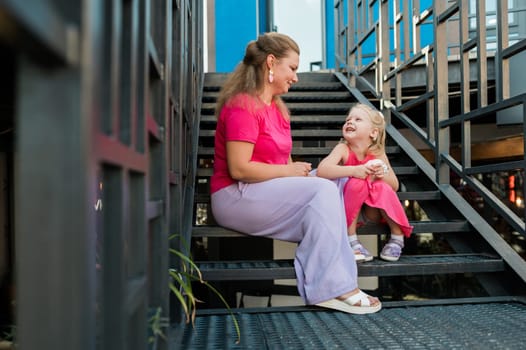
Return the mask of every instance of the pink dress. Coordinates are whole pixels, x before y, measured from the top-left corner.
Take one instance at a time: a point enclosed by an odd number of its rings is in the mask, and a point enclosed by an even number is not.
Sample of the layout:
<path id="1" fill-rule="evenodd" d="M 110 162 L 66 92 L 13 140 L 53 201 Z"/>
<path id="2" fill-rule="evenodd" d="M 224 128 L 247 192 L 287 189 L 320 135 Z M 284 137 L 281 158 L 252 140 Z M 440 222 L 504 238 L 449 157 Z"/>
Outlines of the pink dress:
<path id="1" fill-rule="evenodd" d="M 403 207 L 396 193 L 389 184 L 381 180 L 372 181 L 369 177 L 362 179 L 350 177 L 343 190 L 345 208 L 347 223 L 349 225 L 353 222 L 354 218 L 359 214 L 363 204 L 376 208 L 383 209 L 389 218 L 398 224 L 406 237 L 409 237 L 413 228 L 409 223 Z M 349 151 L 349 156 L 345 165 L 359 165 L 364 164 L 368 161 L 376 158 L 372 155 L 369 155 L 364 159 L 360 161 L 353 152 Z M 359 222 L 358 226 L 363 225 L 363 222 Z"/>

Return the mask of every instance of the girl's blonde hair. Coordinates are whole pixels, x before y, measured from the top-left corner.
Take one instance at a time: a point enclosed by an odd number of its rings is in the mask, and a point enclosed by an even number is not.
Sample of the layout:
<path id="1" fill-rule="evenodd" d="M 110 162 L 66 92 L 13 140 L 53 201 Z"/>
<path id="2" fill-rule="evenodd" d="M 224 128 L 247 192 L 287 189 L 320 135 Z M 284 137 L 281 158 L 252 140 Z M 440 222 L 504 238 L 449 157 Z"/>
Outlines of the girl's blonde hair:
<path id="1" fill-rule="evenodd" d="M 354 105 L 349 111 L 348 116 L 356 109 L 360 109 L 366 112 L 374 128 L 378 129 L 378 134 L 376 138 L 371 140 L 372 142 L 369 147 L 369 151 L 374 155 L 378 155 L 385 152 L 385 144 L 386 134 L 385 129 L 386 125 L 384 116 L 381 112 L 368 105 L 361 103 L 359 103 Z"/>
<path id="2" fill-rule="evenodd" d="M 300 52 L 298 44 L 291 38 L 285 34 L 274 32 L 270 32 L 261 35 L 255 40 L 248 43 L 243 60 L 237 66 L 233 72 L 227 79 L 221 90 L 216 105 L 215 114 L 217 118 L 222 108 L 227 101 L 234 96 L 240 93 L 245 93 L 254 97 L 263 90 L 265 78 L 268 76 L 268 68 L 266 64 L 267 55 L 272 54 L 278 59 L 282 58 L 288 55 L 291 50 L 295 52 L 299 55 Z M 274 100 L 282 112 L 288 116 L 288 111 L 280 97 L 275 95 Z"/>

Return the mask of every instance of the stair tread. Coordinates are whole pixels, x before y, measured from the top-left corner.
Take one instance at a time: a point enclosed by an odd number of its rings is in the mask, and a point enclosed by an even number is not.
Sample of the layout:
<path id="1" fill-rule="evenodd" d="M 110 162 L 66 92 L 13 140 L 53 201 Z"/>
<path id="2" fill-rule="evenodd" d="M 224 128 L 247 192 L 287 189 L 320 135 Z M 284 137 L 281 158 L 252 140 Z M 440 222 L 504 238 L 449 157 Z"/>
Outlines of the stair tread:
<path id="1" fill-rule="evenodd" d="M 316 138 L 319 140 L 325 140 L 328 138 L 335 139 L 339 140 L 342 136 L 342 131 L 338 129 L 307 129 L 291 130 L 292 138 L 306 138 L 311 137 Z M 199 138 L 214 137 L 215 135 L 215 129 L 204 129 L 200 131 Z"/>
<path id="2" fill-rule="evenodd" d="M 347 91 L 344 90 L 340 91 L 317 91 L 310 91 L 303 89 L 299 89 L 295 90 L 291 90 L 288 94 L 282 95 L 283 100 L 287 102 L 291 101 L 300 100 L 304 101 L 307 100 L 325 100 L 329 101 L 340 100 L 347 100 L 352 99 L 352 95 Z M 220 91 L 212 90 L 210 91 L 205 91 L 203 95 L 203 102 L 212 102 L 216 101 Z"/>
<path id="3" fill-rule="evenodd" d="M 300 156 L 311 156 L 324 157 L 329 153 L 327 152 L 323 153 L 323 149 L 319 148 L 315 148 L 312 150 L 304 150 L 296 152 L 293 151 L 292 154 L 293 157 Z M 393 168 L 398 176 L 405 175 L 414 175 L 420 173 L 419 169 L 415 166 L 394 166 Z M 200 177 L 209 177 L 212 175 L 213 169 L 211 168 L 197 168 L 197 175 Z M 202 153 L 202 155 L 207 154 L 211 157 L 213 155 L 210 153 Z"/>
<path id="4" fill-rule="evenodd" d="M 329 82 L 304 81 L 302 83 L 301 81 L 291 86 L 289 92 L 299 91 L 303 90 L 324 91 L 330 90 L 333 91 L 344 90 L 343 85 L 339 81 Z"/>
<path id="5" fill-rule="evenodd" d="M 336 80 L 332 81 L 326 81 L 304 80 L 300 80 L 300 81 L 292 85 L 288 92 L 307 90 L 318 91 L 331 91 L 346 90 L 342 83 Z M 203 88 L 203 90 L 208 92 L 213 91 L 219 91 L 225 79 L 207 79 Z"/>
<path id="6" fill-rule="evenodd" d="M 325 156 L 329 154 L 334 147 L 306 147 L 303 146 L 299 147 L 292 147 L 292 155 L 320 155 Z M 214 147 L 204 147 L 202 146 L 198 148 L 198 156 L 209 156 L 214 154 Z M 397 153 L 400 149 L 396 146 L 390 146 L 386 147 L 387 155 Z M 407 166 L 402 166 L 398 167 L 399 170 L 408 173 L 409 169 L 414 169 L 417 166 L 413 165 L 409 165 Z M 397 167 L 394 167 L 396 172 Z M 412 174 L 414 171 L 410 170 Z M 397 171 L 397 175 L 399 174 Z"/>
<path id="7" fill-rule="evenodd" d="M 432 232 L 436 233 L 457 232 L 469 232 L 470 227 L 466 220 L 446 220 L 444 221 L 410 221 L 410 224 L 414 227 L 413 234 L 428 233 Z M 214 237 L 218 238 L 223 237 L 244 237 L 248 238 L 253 237 L 236 231 L 219 226 L 194 226 L 192 230 L 192 237 L 196 238 L 199 237 Z M 379 224 L 370 223 L 358 228 L 357 234 L 382 234 L 387 232 L 387 226 Z"/>
<path id="8" fill-rule="evenodd" d="M 341 102 L 328 101 L 324 102 L 295 102 L 287 103 L 288 108 L 291 112 L 298 111 L 310 110 L 317 111 L 341 111 L 343 110 L 345 114 L 350 108 L 354 102 L 351 101 L 347 102 Z M 215 110 L 215 103 L 206 102 L 201 104 L 202 109 L 207 110 Z"/>
<path id="9" fill-rule="evenodd" d="M 433 190 L 425 191 L 413 191 L 397 192 L 398 198 L 401 200 L 415 200 L 419 201 L 430 200 L 438 200 L 442 198 L 440 191 Z M 197 193 L 194 197 L 196 202 L 201 203 L 208 202 L 210 197 L 209 194 Z M 202 170 L 207 170 L 203 168 Z M 209 173 L 211 174 L 211 170 Z"/>
<path id="10" fill-rule="evenodd" d="M 388 262 L 376 258 L 370 262 L 358 264 L 358 275 L 363 276 L 388 276 L 411 275 L 423 275 L 441 273 L 491 272 L 502 271 L 504 267 L 503 259 L 485 254 L 442 254 L 440 255 L 403 255 L 398 262 Z M 278 259 L 276 260 L 216 261 L 200 261 L 196 262 L 205 280 L 231 280 L 270 279 L 284 279 L 295 278 L 293 259 Z"/>
<path id="11" fill-rule="evenodd" d="M 345 120 L 345 114 L 337 115 L 326 114 L 310 115 L 305 115 L 297 114 L 291 116 L 291 125 L 298 124 L 336 124 L 341 126 Z M 209 114 L 203 113 L 200 119 L 201 125 L 206 124 L 215 124 L 217 120 L 213 114 Z"/>

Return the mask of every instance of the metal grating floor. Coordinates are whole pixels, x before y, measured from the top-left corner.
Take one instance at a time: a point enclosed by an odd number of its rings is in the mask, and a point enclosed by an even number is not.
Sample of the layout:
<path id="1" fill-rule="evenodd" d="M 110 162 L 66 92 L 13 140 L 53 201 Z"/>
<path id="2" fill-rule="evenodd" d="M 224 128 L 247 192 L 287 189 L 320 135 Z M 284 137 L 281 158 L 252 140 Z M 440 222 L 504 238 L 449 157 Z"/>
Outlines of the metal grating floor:
<path id="1" fill-rule="evenodd" d="M 236 345 L 237 337 L 231 316 L 227 314 L 203 315 L 197 317 L 194 329 L 190 324 L 178 332 L 171 345 L 178 349 L 373 349 L 526 349 L 526 303 L 513 301 L 511 302 L 489 302 L 472 304 L 432 305 L 401 307 L 388 307 L 375 314 L 358 316 L 315 308 L 290 311 L 247 313 L 241 312 L 236 314 L 241 330 L 241 343 Z"/>

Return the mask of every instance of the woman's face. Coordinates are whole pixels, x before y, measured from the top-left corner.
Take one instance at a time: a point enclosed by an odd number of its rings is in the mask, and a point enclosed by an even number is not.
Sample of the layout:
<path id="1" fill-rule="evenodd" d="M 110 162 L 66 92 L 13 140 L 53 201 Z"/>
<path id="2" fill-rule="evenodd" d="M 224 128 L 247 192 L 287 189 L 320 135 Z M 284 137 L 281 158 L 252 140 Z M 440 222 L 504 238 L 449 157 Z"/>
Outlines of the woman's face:
<path id="1" fill-rule="evenodd" d="M 270 84 L 273 89 L 273 95 L 279 95 L 287 93 L 291 86 L 298 81 L 297 72 L 299 65 L 299 56 L 294 50 L 289 50 L 287 55 L 279 59 L 275 59 L 272 68 L 274 75 L 274 81 Z"/>

